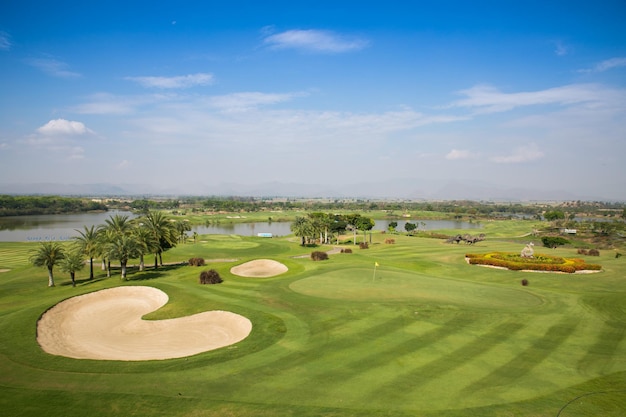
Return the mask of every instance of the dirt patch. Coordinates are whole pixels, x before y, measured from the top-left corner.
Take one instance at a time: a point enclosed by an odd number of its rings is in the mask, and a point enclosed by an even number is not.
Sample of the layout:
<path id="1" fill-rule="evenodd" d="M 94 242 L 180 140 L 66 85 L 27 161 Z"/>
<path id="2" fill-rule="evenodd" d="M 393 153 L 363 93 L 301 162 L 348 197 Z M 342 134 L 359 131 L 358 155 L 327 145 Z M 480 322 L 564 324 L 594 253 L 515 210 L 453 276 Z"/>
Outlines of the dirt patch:
<path id="1" fill-rule="evenodd" d="M 0 273 L 8 272 L 11 270 L 9 269 L 0 269 Z"/>
<path id="2" fill-rule="evenodd" d="M 109 289 L 74 297 L 61 302 L 43 314 L 37 325 L 37 340 L 43 350 L 50 354 L 80 359 L 114 360 L 127 361 L 158 360 L 184 357 L 234 344 L 246 338 L 252 329 L 252 324 L 247 318 L 227 311 L 210 311 L 179 318 L 163 320 L 143 320 L 142 316 L 158 309 L 167 303 L 168 297 L 164 292 L 155 288 L 142 286 L 128 286 Z"/>
<path id="3" fill-rule="evenodd" d="M 264 259 L 260 259 L 247 262 L 243 264 L 231 268 L 230 272 L 236 275 L 246 277 L 272 277 L 288 271 L 288 268 L 283 264 L 274 260 Z"/>

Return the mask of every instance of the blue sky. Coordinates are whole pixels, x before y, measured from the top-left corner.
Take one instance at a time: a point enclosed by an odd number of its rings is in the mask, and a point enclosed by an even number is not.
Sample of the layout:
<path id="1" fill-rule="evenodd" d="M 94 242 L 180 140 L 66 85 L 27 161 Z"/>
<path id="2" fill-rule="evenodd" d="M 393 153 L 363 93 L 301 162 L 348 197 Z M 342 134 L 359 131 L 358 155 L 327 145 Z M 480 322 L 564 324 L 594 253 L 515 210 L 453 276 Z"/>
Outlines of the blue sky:
<path id="1" fill-rule="evenodd" d="M 543 196 L 626 200 L 626 3 L 622 1 L 244 1 L 108 2 L 4 0 L 0 6 L 0 185 L 28 192 L 32 184 L 115 184 L 149 193 L 213 194 L 230 184 L 232 190 L 263 188 L 268 183 L 300 185 L 304 196 L 308 189 L 370 190 L 373 195 L 393 194 L 393 183 L 415 198 L 429 198 L 450 184 L 482 188 L 476 199 L 504 192 L 519 198 L 518 190 L 536 190 Z"/>

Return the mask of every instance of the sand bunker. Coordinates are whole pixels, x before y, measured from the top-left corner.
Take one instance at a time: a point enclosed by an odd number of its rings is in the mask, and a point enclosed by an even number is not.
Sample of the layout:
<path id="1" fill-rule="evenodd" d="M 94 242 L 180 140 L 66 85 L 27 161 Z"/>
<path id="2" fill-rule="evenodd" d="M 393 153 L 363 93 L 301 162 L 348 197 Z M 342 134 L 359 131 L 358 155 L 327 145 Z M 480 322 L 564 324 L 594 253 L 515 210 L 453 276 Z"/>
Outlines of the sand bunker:
<path id="1" fill-rule="evenodd" d="M 158 309 L 167 303 L 168 297 L 164 292 L 155 288 L 142 286 L 125 286 L 95 292 L 71 298 L 60 303 L 44 313 L 37 325 L 37 340 L 43 350 L 51 354 L 81 359 L 116 360 L 127 361 L 156 360 L 185 357 L 237 343 L 248 336 L 252 328 L 251 322 L 245 317 L 227 311 L 209 311 L 185 317 L 163 320 L 142 320 L 142 316 Z"/>
<path id="2" fill-rule="evenodd" d="M 260 259 L 247 262 L 243 264 L 231 268 L 230 272 L 236 275 L 246 277 L 270 277 L 282 274 L 289 269 L 283 264 L 274 260 L 264 259 Z"/>

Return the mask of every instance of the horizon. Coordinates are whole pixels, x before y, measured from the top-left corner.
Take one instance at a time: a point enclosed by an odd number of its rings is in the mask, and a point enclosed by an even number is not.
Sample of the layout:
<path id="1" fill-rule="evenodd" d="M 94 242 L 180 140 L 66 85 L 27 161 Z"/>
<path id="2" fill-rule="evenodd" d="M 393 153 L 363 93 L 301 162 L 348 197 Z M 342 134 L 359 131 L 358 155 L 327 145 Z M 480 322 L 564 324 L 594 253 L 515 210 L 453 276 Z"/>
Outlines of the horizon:
<path id="1" fill-rule="evenodd" d="M 116 189 L 133 195 L 263 195 L 317 197 L 532 201 L 626 201 L 626 26 L 626 3 L 616 0 L 595 3 L 571 1 L 509 3 L 449 1 L 420 3 L 359 1 L 305 3 L 233 1 L 228 4 L 161 2 L 157 9 L 146 2 L 91 4 L 67 1 L 44 3 L 27 0 L 0 4 L 0 193 L 40 194 L 45 188 L 79 194 Z"/>

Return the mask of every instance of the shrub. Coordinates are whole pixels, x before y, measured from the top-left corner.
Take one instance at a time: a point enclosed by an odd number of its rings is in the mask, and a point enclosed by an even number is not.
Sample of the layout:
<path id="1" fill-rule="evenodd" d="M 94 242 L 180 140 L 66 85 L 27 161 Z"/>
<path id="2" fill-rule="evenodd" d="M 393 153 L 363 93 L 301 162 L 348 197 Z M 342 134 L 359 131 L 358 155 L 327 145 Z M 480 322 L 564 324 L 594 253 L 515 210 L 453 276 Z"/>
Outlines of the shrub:
<path id="1" fill-rule="evenodd" d="M 588 255 L 588 253 L 587 249 L 585 249 L 579 248 L 577 251 L 578 254 L 587 255 Z"/>
<path id="2" fill-rule="evenodd" d="M 550 248 L 556 248 L 556 247 L 570 243 L 567 239 L 560 237 L 556 237 L 546 236 L 541 239 L 544 246 Z"/>
<path id="3" fill-rule="evenodd" d="M 362 242 L 360 243 L 359 244 L 359 248 L 362 249 L 368 249 L 369 247 L 367 242 Z"/>
<path id="4" fill-rule="evenodd" d="M 341 251 L 341 253 L 352 253 L 352 249 L 350 248 L 342 248 Z"/>
<path id="5" fill-rule="evenodd" d="M 190 266 L 204 266 L 205 264 L 205 260 L 202 258 L 190 258 L 188 262 Z"/>
<path id="6" fill-rule="evenodd" d="M 311 253 L 311 259 L 314 261 L 318 261 L 325 260 L 329 259 L 328 255 L 326 252 L 320 251 L 315 251 Z"/>
<path id="7" fill-rule="evenodd" d="M 588 251 L 588 255 L 591 256 L 599 256 L 600 254 L 598 250 L 596 249 L 591 249 Z"/>
<path id="8" fill-rule="evenodd" d="M 384 243 L 387 244 L 395 244 L 395 239 L 389 238 L 387 240 L 386 238 Z"/>
<path id="9" fill-rule="evenodd" d="M 200 277 L 200 284 L 220 284 L 218 283 L 224 282 L 223 281 L 218 272 L 213 269 L 210 270 L 201 272 Z"/>
<path id="10" fill-rule="evenodd" d="M 527 286 L 528 284 L 528 280 L 526 279 L 522 279 L 521 283 L 523 287 L 524 286 Z"/>

